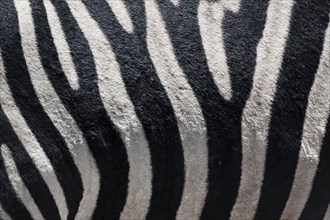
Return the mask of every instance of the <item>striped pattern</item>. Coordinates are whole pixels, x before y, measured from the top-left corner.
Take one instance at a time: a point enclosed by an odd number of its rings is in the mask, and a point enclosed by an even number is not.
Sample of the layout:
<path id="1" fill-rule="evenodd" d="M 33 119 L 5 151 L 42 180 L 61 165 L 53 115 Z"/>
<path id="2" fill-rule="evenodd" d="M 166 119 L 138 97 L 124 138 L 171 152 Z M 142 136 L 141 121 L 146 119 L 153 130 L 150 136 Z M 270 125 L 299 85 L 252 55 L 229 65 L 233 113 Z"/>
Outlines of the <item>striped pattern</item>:
<path id="1" fill-rule="evenodd" d="M 306 0 L 295 1 L 291 0 L 231 0 L 225 1 L 185 0 L 0 0 L 0 219 L 124 219 L 176 219 L 287 220 L 330 219 L 330 209 L 330 5 L 328 1 Z"/>

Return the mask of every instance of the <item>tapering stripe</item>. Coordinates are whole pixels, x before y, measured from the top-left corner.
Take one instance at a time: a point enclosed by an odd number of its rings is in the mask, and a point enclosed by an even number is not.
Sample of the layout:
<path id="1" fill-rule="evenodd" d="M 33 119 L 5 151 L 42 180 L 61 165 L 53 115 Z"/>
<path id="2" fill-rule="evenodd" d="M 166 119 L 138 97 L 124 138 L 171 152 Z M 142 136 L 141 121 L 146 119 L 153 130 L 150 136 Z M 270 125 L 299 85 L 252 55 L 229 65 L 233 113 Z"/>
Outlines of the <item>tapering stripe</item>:
<path id="1" fill-rule="evenodd" d="M 116 19 L 128 33 L 132 33 L 134 28 L 133 25 L 133 23 L 129 13 L 127 10 L 123 0 L 115 0 L 117 1 L 110 0 L 106 0 L 112 11 L 116 17 Z"/>
<path id="2" fill-rule="evenodd" d="M 152 175 L 149 149 L 142 126 L 135 113 L 134 107 L 126 91 L 125 85 L 122 79 L 119 66 L 114 53 L 106 37 L 102 32 L 95 21 L 91 17 L 83 4 L 79 1 L 68 2 L 69 7 L 77 10 L 72 10 L 72 14 L 76 19 L 89 44 L 94 57 L 96 69 L 98 76 L 98 83 L 100 90 L 100 95 L 107 111 L 111 119 L 120 132 L 126 147 L 130 166 L 128 192 L 126 203 L 121 214 L 121 219 L 144 219 L 148 211 L 150 196 L 151 198 L 151 185 Z M 95 41 L 95 35 L 99 38 Z"/>
<path id="3" fill-rule="evenodd" d="M 229 68 L 227 64 L 227 60 L 223 37 L 223 29 L 222 24 L 225 14 L 228 9 L 224 1 L 215 1 L 201 0 L 199 4 L 198 11 L 198 21 L 200 29 L 203 46 L 207 60 L 208 67 L 213 77 L 215 83 L 221 95 L 227 100 L 231 100 L 232 93 L 231 82 L 229 72 Z M 230 2 L 237 8 L 234 7 L 234 12 L 237 12 L 239 10 L 240 2 L 239 0 Z"/>
<path id="4" fill-rule="evenodd" d="M 6 220 L 7 215 L 9 218 L 7 219 L 24 219 L 31 220 L 33 219 L 31 215 L 20 199 L 18 198 L 14 188 L 13 187 L 10 182 L 10 180 L 5 168 L 4 159 L 1 153 L 0 156 L 0 176 L 1 180 L 0 187 L 0 217 Z M 1 115 L 0 118 L 1 122 L 2 120 L 2 115 Z M 0 114 L 4 113 L 1 112 Z"/>
<path id="5" fill-rule="evenodd" d="M 118 219 L 125 204 L 125 200 L 127 195 L 128 175 L 129 167 L 125 147 L 119 133 L 115 128 L 106 111 L 102 101 L 97 83 L 97 75 L 95 67 L 94 58 L 88 42 L 85 37 L 71 11 L 77 9 L 68 7 L 68 2 L 62 1 L 51 1 L 55 9 L 65 35 L 79 79 L 79 89 L 75 90 L 72 89 L 62 69 L 54 44 L 50 41 L 51 37 L 46 37 L 40 38 L 47 44 L 40 44 L 40 53 L 42 57 L 47 57 L 50 52 L 54 55 L 51 60 L 42 59 L 42 64 L 48 77 L 60 99 L 65 107 L 74 119 L 82 132 L 89 146 L 99 170 L 100 182 L 100 187 L 96 206 L 92 218 L 97 219 Z M 41 26 L 46 34 L 50 34 L 48 25 L 44 22 Z"/>
<path id="6" fill-rule="evenodd" d="M 268 144 L 266 156 L 265 171 L 261 194 L 255 219 L 279 219 L 284 209 L 289 196 L 294 179 L 295 172 L 298 161 L 305 115 L 308 102 L 308 98 L 315 76 L 322 52 L 325 33 L 329 19 L 329 7 L 327 2 L 320 2 L 316 0 L 305 0 L 295 2 L 293 7 L 288 38 L 284 54 L 272 110 L 272 115 L 269 127 Z"/>
<path id="7" fill-rule="evenodd" d="M 16 163 L 22 179 L 40 210 L 44 218 L 60 219 L 59 211 L 57 205 L 59 203 L 65 203 L 62 189 L 59 184 L 49 160 L 40 146 L 34 135 L 26 123 L 14 101 L 11 92 L 7 83 L 6 72 L 3 60 L 3 51 L 1 46 L 0 67 L 0 82 L 1 86 L 0 95 L 0 100 L 1 108 L 0 114 L 1 120 L 0 133 L 4 143 L 12 150 L 14 159 Z M 29 218 L 30 214 L 26 214 L 22 209 L 22 215 L 20 219 Z M 11 216 L 20 215 L 13 210 L 14 214 L 8 211 Z M 0 13 L 3 8 L 0 1 Z M 32 179 L 30 178 L 30 174 L 35 177 Z M 2 44 L 4 39 L 0 38 Z M 6 203 L 10 204 L 10 201 L 6 201 Z"/>
<path id="8" fill-rule="evenodd" d="M 134 105 L 136 113 L 143 127 L 150 149 L 153 176 L 152 183 L 152 194 L 147 219 L 174 219 L 180 204 L 184 183 L 184 163 L 182 146 L 176 118 L 174 112 L 167 94 L 157 75 L 149 54 L 146 43 L 146 27 L 145 6 L 142 0 L 138 0 L 126 1 L 125 4 L 132 19 L 134 30 L 132 34 L 127 33 L 118 22 L 115 15 L 105 1 L 99 1 L 95 3 L 87 0 L 83 2 L 87 7 L 92 17 L 95 19 L 110 42 L 119 64 L 122 76 L 128 93 Z"/>
<path id="9" fill-rule="evenodd" d="M 19 138 L 23 137 L 22 133 L 17 130 L 14 130 L 8 119 L 5 113 L 0 105 L 0 119 L 1 123 L 0 132 L 2 141 L 6 144 L 11 151 L 21 178 L 28 189 L 32 197 L 42 214 L 44 218 L 60 219 L 59 211 L 52 194 L 57 189 L 59 184 L 55 180 L 51 185 L 52 178 L 54 178 L 53 171 L 45 159 L 44 154 L 39 152 L 40 147 L 31 148 L 31 144 L 23 145 L 25 141 L 21 142 Z M 3 195 L 5 196 L 4 205 L 6 205 L 7 211 L 15 220 L 15 216 L 21 216 L 16 219 L 30 219 L 30 214 L 25 212 L 26 207 L 17 209 L 22 209 L 20 214 L 15 208 L 21 206 L 14 200 L 16 199 L 15 190 L 13 196 L 6 196 L 7 191 Z M 12 191 L 14 189 L 6 188 L 5 186 L 4 190 Z M 13 113 L 9 112 L 8 115 L 18 113 L 14 110 Z M 13 127 L 17 127 L 17 123 L 13 123 Z M 5 179 L 3 183 L 9 183 Z M 21 127 L 22 131 L 26 128 Z"/>
<path id="10" fill-rule="evenodd" d="M 69 149 L 81 176 L 84 190 L 79 206 L 76 217 L 78 219 L 87 219 L 91 217 L 95 208 L 99 190 L 99 173 L 92 155 L 80 129 L 78 127 L 75 121 L 66 109 L 62 103 L 48 79 L 41 62 L 40 59 L 32 60 L 31 64 L 40 71 L 30 71 L 31 79 L 33 86 L 44 109 L 52 121 L 63 137 L 65 142 Z M 56 45 L 56 37 L 52 40 L 51 29 L 55 34 L 61 32 L 62 40 L 68 53 L 70 52 L 57 16 L 54 8 L 49 1 L 44 1 L 44 6 L 40 1 L 39 3 L 35 2 L 32 5 L 33 8 L 39 8 L 38 12 L 34 14 L 36 26 L 41 27 L 42 33 L 40 30 L 35 32 L 38 35 L 33 37 L 38 40 L 38 50 L 47 50 L 51 53 L 50 48 L 51 42 L 45 42 L 48 41 L 52 41 Z M 72 71 L 74 67 L 70 68 L 64 68 L 65 65 L 74 65 L 61 62 L 64 71 L 72 87 L 72 83 L 69 78 L 73 73 L 74 77 L 77 77 L 76 72 L 72 73 L 67 73 L 66 71 Z M 60 57 L 61 51 L 58 50 L 62 47 L 57 46 L 56 48 Z M 48 19 L 50 30 L 46 28 Z M 77 85 L 72 89 L 78 89 Z M 46 48 L 41 46 L 46 44 Z M 76 79 L 76 84 L 78 84 L 78 79 Z M 34 56 L 39 56 L 39 54 Z"/>
<path id="11" fill-rule="evenodd" d="M 208 68 L 207 59 L 202 42 L 202 38 L 198 21 L 198 11 L 199 1 L 182 1 L 177 7 L 164 0 L 157 0 L 162 15 L 165 21 L 167 30 L 171 39 L 176 57 L 189 83 L 192 88 L 201 107 L 203 115 L 205 119 L 207 129 L 208 151 L 208 192 L 201 217 L 203 219 L 210 219 L 215 218 L 224 219 L 228 219 L 236 198 L 240 181 L 241 169 L 241 127 L 240 123 L 243 106 L 252 84 L 252 75 L 254 70 L 255 58 L 255 50 L 258 40 L 261 36 L 265 15 L 267 2 L 262 2 L 252 3 L 248 1 L 243 1 L 240 5 L 240 10 L 236 13 L 225 13 L 222 24 L 219 24 L 219 28 L 225 28 L 226 33 L 223 37 L 225 50 L 227 58 L 229 72 L 232 83 L 232 91 L 231 102 L 226 101 L 221 95 L 211 73 Z M 226 4 L 232 10 L 236 9 L 230 4 Z M 243 30 L 238 34 L 237 29 Z M 246 43 L 248 37 L 249 44 Z M 255 16 L 256 12 L 259 16 Z M 236 63 L 240 63 L 239 67 Z"/>
<path id="12" fill-rule="evenodd" d="M 207 145 L 207 136 L 205 123 L 200 106 L 176 59 L 170 39 L 166 30 L 164 22 L 157 6 L 154 0 L 145 1 L 147 23 L 147 44 L 150 55 L 158 75 L 167 92 L 173 107 L 178 123 L 181 136 L 181 140 L 183 147 L 185 167 L 185 183 L 181 203 L 176 216 L 177 219 L 198 219 L 202 210 L 207 191 L 208 158 Z"/>
<path id="13" fill-rule="evenodd" d="M 71 54 L 69 53 L 71 52 L 68 44 L 65 38 L 65 35 L 63 31 L 58 17 L 54 8 L 50 3 L 49 0 L 45 1 L 44 2 L 44 3 L 46 10 L 47 19 L 49 23 L 50 28 L 53 39 L 54 44 L 55 44 L 58 55 L 63 71 L 64 72 L 69 83 L 72 89 L 78 89 L 79 87 L 79 79 L 77 74 L 76 69 L 73 63 Z"/>
<path id="14" fill-rule="evenodd" d="M 161 219 L 195 219 L 266 220 L 279 219 L 320 220 L 330 218 L 330 22 L 330 2 L 314 0 L 287 1 L 273 0 L 230 0 L 223 2 L 204 0 L 116 0 L 0 0 L 0 219 Z"/>
<path id="15" fill-rule="evenodd" d="M 37 206 L 34 201 L 25 185 L 20 176 L 20 175 L 19 171 L 18 171 L 14 160 L 9 149 L 6 145 L 1 145 L 1 152 L 0 152 L 3 159 L 7 174 L 10 181 L 11 185 L 17 194 L 17 195 L 27 209 L 30 213 L 33 219 L 43 220 L 43 218 Z"/>
<path id="16" fill-rule="evenodd" d="M 63 137 L 54 125 L 40 102 L 39 94 L 36 92 L 32 82 L 36 77 L 36 75 L 43 75 L 43 69 L 40 61 L 40 57 L 44 57 L 44 60 L 50 60 L 46 58 L 41 54 L 39 56 L 37 44 L 36 33 L 43 31 L 39 25 L 35 26 L 33 22 L 43 21 L 40 15 L 42 11 L 37 1 L 30 2 L 26 1 L 14 0 L 18 18 L 18 23 L 16 27 L 20 32 L 21 37 L 13 40 L 19 45 L 15 55 L 23 61 L 18 67 L 19 71 L 15 68 L 9 70 L 7 76 L 9 85 L 13 91 L 13 96 L 24 117 L 41 146 L 52 164 L 55 173 L 64 193 L 65 201 L 58 204 L 60 208 L 61 217 L 72 219 L 76 215 L 82 196 L 83 190 L 81 177 Z M 34 105 L 28 104 L 21 98 L 25 94 Z M 42 79 L 36 79 L 37 83 L 43 83 Z M 15 51 L 10 51 L 12 55 Z"/>
<path id="17" fill-rule="evenodd" d="M 308 104 L 305 117 L 302 140 L 298 164 L 296 170 L 295 177 L 288 201 L 286 202 L 286 206 L 281 216 L 281 220 L 292 219 L 297 219 L 301 213 L 311 191 L 313 180 L 317 171 L 317 166 L 319 162 L 320 152 L 325 133 L 326 125 L 330 112 L 330 71 L 329 67 L 330 55 L 330 24 L 328 27 L 326 34 L 320 62 L 308 100 Z M 325 186 L 325 188 L 330 188 L 330 186 Z"/>
<path id="18" fill-rule="evenodd" d="M 266 154 L 268 128 L 271 115 L 271 110 L 273 98 L 276 90 L 276 84 L 279 74 L 288 31 L 290 22 L 291 12 L 293 1 L 282 2 L 279 0 L 270 0 L 267 12 L 267 16 L 262 38 L 258 44 L 257 51 L 257 58 L 252 90 L 244 108 L 242 122 L 242 142 L 243 146 L 242 169 L 242 173 L 240 187 L 236 202 L 231 213 L 231 219 L 253 219 L 256 210 L 263 179 L 265 158 Z M 267 62 L 267 60 L 272 60 L 272 62 Z"/>

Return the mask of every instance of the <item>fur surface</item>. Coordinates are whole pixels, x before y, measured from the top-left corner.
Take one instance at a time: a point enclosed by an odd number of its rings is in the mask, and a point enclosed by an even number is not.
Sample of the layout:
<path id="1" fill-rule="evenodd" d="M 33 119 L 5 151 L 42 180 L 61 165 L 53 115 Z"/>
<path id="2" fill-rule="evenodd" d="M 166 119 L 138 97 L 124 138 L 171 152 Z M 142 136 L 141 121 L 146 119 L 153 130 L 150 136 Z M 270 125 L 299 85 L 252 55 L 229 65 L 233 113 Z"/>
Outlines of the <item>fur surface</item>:
<path id="1" fill-rule="evenodd" d="M 114 0 L 0 0 L 0 219 L 18 219 L 176 219 L 285 220 L 330 219 L 330 48 L 329 1 L 305 0 Z"/>

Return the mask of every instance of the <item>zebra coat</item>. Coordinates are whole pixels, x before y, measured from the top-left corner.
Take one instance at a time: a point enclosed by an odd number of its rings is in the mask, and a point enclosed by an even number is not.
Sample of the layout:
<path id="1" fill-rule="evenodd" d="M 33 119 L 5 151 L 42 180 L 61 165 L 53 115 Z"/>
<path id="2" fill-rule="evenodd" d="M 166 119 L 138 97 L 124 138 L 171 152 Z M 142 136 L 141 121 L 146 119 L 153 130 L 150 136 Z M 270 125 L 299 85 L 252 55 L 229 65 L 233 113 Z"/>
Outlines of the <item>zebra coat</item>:
<path id="1" fill-rule="evenodd" d="M 330 30 L 329 22 L 330 2 L 326 0 L 88 0 L 0 0 L 0 218 L 17 220 L 42 219 L 164 219 L 305 220 L 330 219 Z"/>

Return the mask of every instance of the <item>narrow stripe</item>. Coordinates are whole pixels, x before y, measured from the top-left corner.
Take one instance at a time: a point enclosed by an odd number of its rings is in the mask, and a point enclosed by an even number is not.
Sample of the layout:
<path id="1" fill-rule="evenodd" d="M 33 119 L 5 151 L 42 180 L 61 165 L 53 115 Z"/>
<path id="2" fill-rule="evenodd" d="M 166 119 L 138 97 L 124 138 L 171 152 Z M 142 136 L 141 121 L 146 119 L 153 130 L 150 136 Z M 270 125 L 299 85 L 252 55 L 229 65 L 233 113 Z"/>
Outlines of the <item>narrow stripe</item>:
<path id="1" fill-rule="evenodd" d="M 166 0 L 157 0 L 158 4 L 171 40 L 176 57 L 201 107 L 207 128 L 208 154 L 208 191 L 202 213 L 201 219 L 229 219 L 238 191 L 241 173 L 241 117 L 243 108 L 251 87 L 255 63 L 256 46 L 261 36 L 264 24 L 267 1 L 252 2 L 248 1 L 242 1 L 237 13 L 226 11 L 220 28 L 225 29 L 223 38 L 230 76 L 232 80 L 232 97 L 230 101 L 225 100 L 220 93 L 207 64 L 207 60 L 202 42 L 200 28 L 198 22 L 198 8 L 200 0 L 182 1 L 176 8 Z M 235 9 L 232 2 L 223 7 Z"/>
<path id="2" fill-rule="evenodd" d="M 3 217 L 10 217 L 7 219 L 22 219 L 31 220 L 33 219 L 31 215 L 19 198 L 18 198 L 16 193 L 14 189 L 10 183 L 10 180 L 6 171 L 2 154 L 0 154 L 0 176 L 1 180 L 0 185 L 0 218 Z"/>
<path id="3" fill-rule="evenodd" d="M 37 219 L 40 220 L 44 219 L 41 214 L 38 208 L 21 178 L 16 166 L 16 164 L 12 156 L 10 151 L 6 145 L 1 145 L 1 153 L 4 163 L 10 182 L 13 187 L 13 188 L 17 193 L 19 198 L 25 206 L 29 211 L 33 219 Z"/>
<path id="4" fill-rule="evenodd" d="M 305 119 L 301 146 L 298 164 L 296 170 L 295 177 L 288 201 L 287 201 L 286 206 L 281 216 L 281 220 L 290 219 L 297 219 L 302 211 L 310 193 L 312 186 L 314 177 L 317 170 L 317 166 L 319 162 L 320 151 L 325 132 L 327 120 L 330 112 L 330 72 L 329 68 L 330 64 L 329 62 L 330 58 L 330 25 L 329 25 L 326 33 L 325 40 L 320 62 L 311 91 L 309 95 Z"/>
<path id="5" fill-rule="evenodd" d="M 31 79 L 33 85 L 41 104 L 55 126 L 64 138 L 64 140 L 69 149 L 81 176 L 84 190 L 76 217 L 78 219 L 89 219 L 93 213 L 98 195 L 99 189 L 99 176 L 95 161 L 91 153 L 84 137 L 81 131 L 78 127 L 75 121 L 62 104 L 54 89 L 49 81 L 40 61 L 39 55 L 29 55 L 37 57 L 29 62 L 38 68 L 39 71 L 30 71 Z M 62 42 L 68 47 L 67 43 L 65 40 L 63 30 L 62 30 L 54 8 L 49 1 L 44 1 L 45 8 L 40 4 L 32 6 L 42 9 L 46 13 L 42 14 L 40 9 L 37 16 L 47 23 L 46 12 L 48 16 L 53 18 L 49 19 L 56 23 L 54 28 L 56 29 L 55 34 L 61 31 Z M 44 34 L 46 31 L 45 25 L 37 21 L 36 25 L 42 28 Z M 52 40 L 50 36 L 38 36 L 39 38 Z M 64 71 L 71 71 L 72 69 L 63 68 L 63 63 L 61 63 Z M 54 36 L 54 43 L 56 46 L 56 36 Z M 47 49 L 51 45 L 47 42 Z M 50 27 L 52 27 L 52 23 L 50 21 Z M 60 47 L 56 47 L 58 52 Z M 66 48 L 68 53 L 70 48 Z M 60 53 L 59 53 L 59 58 L 61 62 Z"/>
<path id="6" fill-rule="evenodd" d="M 265 171 L 261 193 L 255 219 L 279 219 L 284 209 L 290 193 L 294 179 L 295 172 L 299 157 L 305 115 L 307 107 L 309 95 L 319 63 L 323 47 L 324 36 L 329 20 L 329 3 L 316 0 L 307 0 L 303 1 L 297 1 L 293 6 L 289 33 L 280 73 L 277 84 L 277 88 L 273 103 L 272 114 L 269 126 L 268 145 L 266 156 Z"/>
<path id="7" fill-rule="evenodd" d="M 59 59 L 63 70 L 66 75 L 67 78 L 71 87 L 76 90 L 79 88 L 78 76 L 75 67 L 73 63 L 71 54 L 70 53 L 70 49 L 67 42 L 66 42 L 64 33 L 61 27 L 61 25 L 59 19 L 56 14 L 56 12 L 54 8 L 49 2 L 50 1 L 45 1 L 44 5 L 47 11 L 47 17 L 51 31 L 52 36 L 57 50 Z"/>
<path id="8" fill-rule="evenodd" d="M 16 134 L 18 135 L 19 139 L 25 147 L 28 153 L 31 157 L 37 168 L 40 172 L 44 180 L 48 186 L 55 200 L 56 204 L 60 211 L 62 218 L 67 215 L 67 209 L 63 191 L 59 183 L 55 174 L 52 166 L 48 158 L 32 132 L 26 123 L 14 101 L 6 80 L 6 77 L 3 75 L 5 71 L 3 69 L 0 71 L 2 74 L 0 78 L 1 85 L 0 98 L 0 102 L 4 111 L 8 118 Z M 45 212 L 45 209 L 40 211 Z"/>
<path id="9" fill-rule="evenodd" d="M 123 0 L 115 0 L 117 1 L 110 0 L 106 0 L 112 11 L 116 17 L 117 20 L 127 32 L 132 33 L 134 28 L 133 25 L 132 21 L 124 3 Z"/>
<path id="10" fill-rule="evenodd" d="M 267 135 L 271 112 L 271 106 L 276 88 L 276 83 L 279 73 L 281 64 L 289 26 L 291 10 L 293 3 L 292 1 L 287 1 L 271 0 L 267 10 L 267 17 L 262 39 L 260 41 L 257 48 L 257 61 L 254 76 L 253 87 L 249 98 L 244 108 L 242 122 L 242 141 L 243 145 L 242 174 L 238 197 L 231 213 L 231 219 L 252 219 L 256 210 L 263 178 L 264 166 L 267 142 Z M 269 59 L 273 62 L 268 62 Z"/>
<path id="11" fill-rule="evenodd" d="M 202 40 L 207 60 L 208 66 L 220 93 L 226 100 L 230 100 L 232 96 L 232 91 L 228 65 L 227 64 L 226 54 L 223 37 L 223 32 L 222 23 L 224 18 L 225 12 L 227 8 L 223 1 L 215 1 L 201 0 L 198 9 L 198 18 L 201 35 Z M 239 9 L 239 1 L 236 1 L 236 7 L 234 10 L 236 13 Z M 230 1 L 232 3 L 234 2 Z"/>
<path id="12" fill-rule="evenodd" d="M 150 55 L 158 75 L 168 94 L 175 112 L 181 136 L 181 140 L 184 150 L 185 172 L 185 182 L 181 204 L 177 213 L 176 219 L 198 219 L 202 210 L 207 191 L 208 158 L 207 145 L 207 138 L 205 122 L 198 102 L 180 67 L 178 62 L 175 57 L 171 43 L 159 10 L 154 0 L 145 1 L 147 24 L 147 42 Z"/>
<path id="13" fill-rule="evenodd" d="M 140 0 L 134 0 L 126 1 L 125 4 L 132 19 L 135 33 L 131 34 L 127 33 L 116 20 L 115 16 L 107 5 L 105 1 L 100 1 L 96 4 L 84 0 L 83 2 L 87 7 L 91 15 L 96 21 L 110 42 L 121 69 L 121 73 L 128 93 L 134 105 L 136 113 L 142 125 L 149 144 L 152 166 L 153 175 L 152 184 L 152 194 L 147 219 L 174 219 L 179 208 L 183 190 L 184 182 L 184 164 L 183 151 L 177 122 L 173 108 L 166 92 L 158 77 L 149 55 L 146 40 L 146 22 L 144 1 Z"/>
<path id="14" fill-rule="evenodd" d="M 51 120 L 41 105 L 40 100 L 33 87 L 32 78 L 36 78 L 38 84 L 43 83 L 42 79 L 38 78 L 34 75 L 42 75 L 43 69 L 40 61 L 37 44 L 36 33 L 40 32 L 42 26 L 34 26 L 34 20 L 36 23 L 44 21 L 40 15 L 43 11 L 39 8 L 38 1 L 31 2 L 31 8 L 29 2 L 23 2 L 19 0 L 15 2 L 18 15 L 18 27 L 21 35 L 21 39 L 17 39 L 17 44 L 21 40 L 21 51 L 21 56 L 25 58 L 25 62 L 20 65 L 20 73 L 15 69 L 8 72 L 10 82 L 16 102 L 20 105 L 20 109 L 39 142 L 41 147 L 43 148 L 53 167 L 64 194 L 65 202 L 60 203 L 61 207 L 60 211 L 63 219 L 67 216 L 70 220 L 76 215 L 82 196 L 83 190 L 81 177 L 63 137 L 53 124 Z M 17 79 L 22 79 L 22 82 L 18 82 L 27 90 L 24 94 L 29 94 L 29 99 L 34 101 L 37 105 L 28 105 L 15 93 L 20 94 Z M 44 60 L 48 60 L 50 55 L 42 56 Z"/>
<path id="15" fill-rule="evenodd" d="M 14 147 L 19 149 L 15 151 L 19 153 L 19 155 L 14 153 L 13 156 L 17 164 L 18 169 L 25 184 L 37 205 L 45 218 L 60 219 L 58 207 L 56 205 L 51 192 L 55 192 L 61 193 L 61 189 L 54 174 L 48 159 L 27 125 L 13 99 L 12 94 L 7 83 L 5 73 L 5 69 L 1 52 L 0 61 L 0 82 L 1 86 L 0 95 L 0 118 L 1 124 L 0 129 L 0 133 L 3 139 L 7 139 L 6 145 L 12 149 Z M 12 216 L 21 215 L 28 219 L 30 215 L 25 213 L 25 210 L 18 205 L 20 204 L 16 204 L 11 206 L 22 208 L 21 213 L 14 211 L 14 213 L 8 213 Z M 13 127 L 14 127 L 18 137 L 13 137 L 12 133 L 14 132 Z M 2 188 L 10 193 L 10 189 Z M 5 204 L 11 207 L 10 205 L 6 200 Z M 32 179 L 30 178 L 30 174 L 35 177 Z M 61 202 L 64 200 L 60 198 L 61 199 L 56 200 Z M 7 112 L 7 116 L 4 116 L 5 112 Z M 23 171 L 27 174 L 22 175 Z M 13 195 L 9 197 L 16 198 Z M 12 122 L 9 124 L 8 119 Z M 0 3 L 0 11 L 2 7 Z M 17 218 L 22 220 L 22 217 Z M 27 169 L 30 172 L 26 172 Z M 33 184 L 39 184 L 37 186 Z M 25 145 L 23 148 L 22 144 Z"/>
<path id="16" fill-rule="evenodd" d="M 12 220 L 12 219 L 3 208 L 0 202 L 0 219 L 5 220 Z"/>
<path id="17" fill-rule="evenodd" d="M 298 220 L 307 220 L 311 219 L 320 220 L 324 219 L 330 202 L 330 118 L 329 116 L 327 123 L 326 133 L 323 142 L 322 147 L 319 158 L 319 162 L 315 176 L 313 181 L 313 185 L 307 201 L 303 210 Z"/>
<path id="18" fill-rule="evenodd" d="M 60 64 L 55 46 L 51 40 L 50 29 L 46 22 L 41 22 L 45 19 L 40 18 L 38 37 L 40 42 L 46 42 L 38 44 L 41 57 L 47 57 L 52 54 L 51 59 L 42 59 L 41 61 L 47 75 L 64 106 L 74 119 L 82 132 L 93 155 L 99 171 L 99 177 L 100 187 L 96 206 L 92 218 L 95 219 L 118 219 L 124 206 L 127 193 L 129 167 L 126 150 L 123 142 L 118 131 L 110 119 L 106 111 L 102 101 L 97 83 L 97 75 L 92 52 L 88 43 L 71 12 L 66 1 L 51 1 L 55 9 L 65 35 L 66 40 L 69 46 L 79 79 L 79 90 L 73 90 L 66 78 Z"/>
<path id="19" fill-rule="evenodd" d="M 121 214 L 121 219 L 144 219 L 148 211 L 150 196 L 151 198 L 151 181 L 152 177 L 151 168 L 150 155 L 148 146 L 143 129 L 135 113 L 134 107 L 126 91 L 124 82 L 122 80 L 120 69 L 110 45 L 107 39 L 99 28 L 97 23 L 91 18 L 83 4 L 79 1 L 68 2 L 70 8 L 77 9 L 72 11 L 73 15 L 77 21 L 89 44 L 94 57 L 96 69 L 98 76 L 98 82 L 100 89 L 100 94 L 106 109 L 111 119 L 121 133 L 122 138 L 125 144 L 128 155 L 128 159 L 130 164 L 129 179 L 128 194 L 125 206 Z M 95 42 L 95 35 L 99 37 Z"/>

